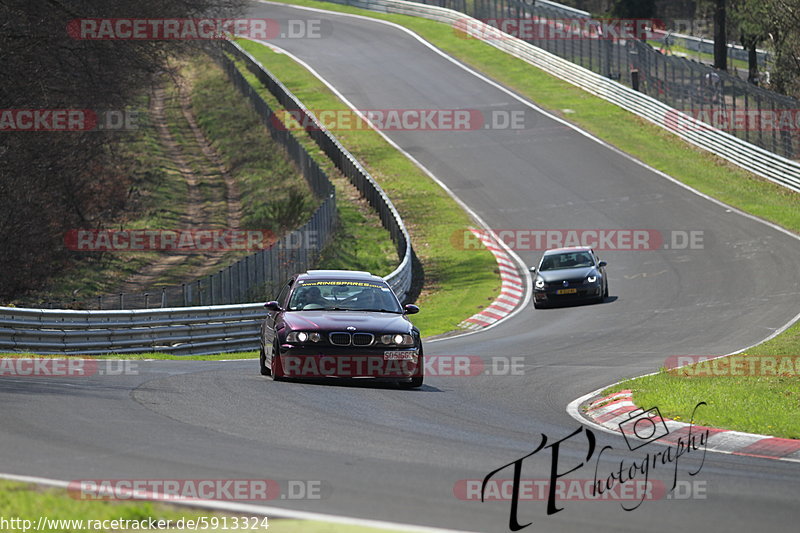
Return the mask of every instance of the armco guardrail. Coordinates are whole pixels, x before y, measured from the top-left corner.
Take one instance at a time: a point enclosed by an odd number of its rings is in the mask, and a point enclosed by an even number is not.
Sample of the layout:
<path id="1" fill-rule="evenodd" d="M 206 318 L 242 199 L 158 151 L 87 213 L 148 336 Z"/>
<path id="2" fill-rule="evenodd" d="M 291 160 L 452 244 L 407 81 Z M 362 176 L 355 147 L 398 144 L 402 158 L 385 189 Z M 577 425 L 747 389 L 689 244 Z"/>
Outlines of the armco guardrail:
<path id="1" fill-rule="evenodd" d="M 655 29 L 653 32 L 653 40 L 663 43 L 667 38 L 672 45 L 677 45 L 692 51 L 714 55 L 714 41 L 712 40 L 674 32 Z M 728 43 L 728 58 L 743 61 L 748 61 L 749 50 L 739 45 Z M 759 65 L 764 66 L 769 59 L 769 54 L 767 51 L 758 49 L 756 54 Z"/>
<path id="2" fill-rule="evenodd" d="M 510 35 L 465 14 L 451 9 L 401 0 L 326 0 L 331 2 L 383 12 L 417 16 L 448 24 L 568 82 L 617 105 L 677 135 L 688 142 L 713 153 L 745 169 L 796 192 L 800 192 L 800 164 L 747 142 L 698 120 L 653 98 Z M 489 39 L 486 35 L 496 35 L 501 38 Z"/>
<path id="3" fill-rule="evenodd" d="M 356 159 L 278 79 L 274 76 L 261 64 L 235 42 L 227 41 L 224 48 L 237 59 L 243 61 L 247 67 L 279 102 L 285 109 L 302 114 L 304 124 L 315 124 L 307 129 L 309 134 L 341 172 L 348 178 L 377 212 L 383 225 L 389 232 L 401 259 L 400 265 L 385 278 L 402 302 L 410 290 L 412 279 L 412 262 L 413 252 L 409 235 L 399 214 L 391 201 L 383 190 Z"/>
<path id="4" fill-rule="evenodd" d="M 226 306 L 169 308 L 165 309 L 99 311 L 24 309 L 0 307 L 0 351 L 33 352 L 40 354 L 84 354 L 163 352 L 182 355 L 258 350 L 260 321 L 266 314 L 262 303 Z"/>

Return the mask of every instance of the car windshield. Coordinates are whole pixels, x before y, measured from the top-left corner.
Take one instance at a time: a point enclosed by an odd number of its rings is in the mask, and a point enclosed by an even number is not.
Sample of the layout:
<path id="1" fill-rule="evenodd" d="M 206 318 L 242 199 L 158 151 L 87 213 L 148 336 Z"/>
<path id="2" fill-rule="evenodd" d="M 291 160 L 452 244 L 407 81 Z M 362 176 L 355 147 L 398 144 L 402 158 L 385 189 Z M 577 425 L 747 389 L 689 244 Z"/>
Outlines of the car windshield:
<path id="1" fill-rule="evenodd" d="M 567 269 L 589 267 L 594 266 L 594 262 L 590 253 L 582 251 L 570 252 L 552 254 L 544 256 L 539 269 L 541 271 L 546 271 Z"/>
<path id="2" fill-rule="evenodd" d="M 380 282 L 368 281 L 328 280 L 299 280 L 290 297 L 288 307 L 288 311 L 320 310 L 339 311 L 377 311 L 397 313 L 402 313 L 403 309 L 389 286 Z"/>

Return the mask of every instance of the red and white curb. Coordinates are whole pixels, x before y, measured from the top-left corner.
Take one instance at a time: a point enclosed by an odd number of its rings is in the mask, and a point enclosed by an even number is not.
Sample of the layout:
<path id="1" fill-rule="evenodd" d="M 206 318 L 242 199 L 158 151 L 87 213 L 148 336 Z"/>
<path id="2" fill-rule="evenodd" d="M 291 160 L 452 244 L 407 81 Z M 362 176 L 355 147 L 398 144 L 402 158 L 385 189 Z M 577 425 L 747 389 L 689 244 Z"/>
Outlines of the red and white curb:
<path id="1" fill-rule="evenodd" d="M 513 259 L 499 244 L 490 231 L 469 229 L 494 256 L 499 268 L 502 283 L 500 294 L 489 306 L 478 313 L 462 321 L 459 326 L 466 329 L 477 330 L 490 326 L 500 320 L 507 317 L 518 307 L 525 297 L 525 281 L 520 277 L 517 265 Z"/>
<path id="2" fill-rule="evenodd" d="M 694 425 L 691 430 L 693 434 L 709 431 L 707 450 L 716 452 L 794 462 L 800 462 L 800 440 L 780 438 L 768 436 Z M 583 417 L 603 428 L 620 434 L 619 424 L 629 419 L 630 413 L 639 409 L 632 401 L 632 394 L 630 390 L 624 390 L 619 392 L 590 402 L 583 413 Z M 665 444 L 676 444 L 679 437 L 684 437 L 689 433 L 690 424 L 669 419 L 663 419 L 670 433 L 654 442 Z"/>

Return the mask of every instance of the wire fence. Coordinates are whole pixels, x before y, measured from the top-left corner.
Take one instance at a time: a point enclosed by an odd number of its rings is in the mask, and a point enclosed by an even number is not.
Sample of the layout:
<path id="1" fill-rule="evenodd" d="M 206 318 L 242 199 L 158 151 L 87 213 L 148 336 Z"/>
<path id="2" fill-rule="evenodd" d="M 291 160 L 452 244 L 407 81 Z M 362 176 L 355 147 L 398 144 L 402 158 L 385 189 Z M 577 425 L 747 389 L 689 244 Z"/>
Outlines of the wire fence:
<path id="1" fill-rule="evenodd" d="M 421 4 L 443 7 L 458 11 L 494 26 L 505 20 L 524 21 L 510 26 L 526 30 L 514 36 L 601 75 L 620 82 L 706 123 L 764 149 L 790 159 L 797 159 L 800 146 L 800 107 L 797 100 L 759 87 L 736 76 L 695 61 L 673 55 L 665 55 L 642 40 L 617 38 L 583 30 L 584 24 L 574 24 L 575 19 L 588 18 L 588 14 L 552 2 L 509 0 L 419 0 Z M 327 0 L 332 2 L 357 6 L 368 2 L 361 0 Z M 471 38 L 467 31 L 460 33 L 466 38 Z"/>

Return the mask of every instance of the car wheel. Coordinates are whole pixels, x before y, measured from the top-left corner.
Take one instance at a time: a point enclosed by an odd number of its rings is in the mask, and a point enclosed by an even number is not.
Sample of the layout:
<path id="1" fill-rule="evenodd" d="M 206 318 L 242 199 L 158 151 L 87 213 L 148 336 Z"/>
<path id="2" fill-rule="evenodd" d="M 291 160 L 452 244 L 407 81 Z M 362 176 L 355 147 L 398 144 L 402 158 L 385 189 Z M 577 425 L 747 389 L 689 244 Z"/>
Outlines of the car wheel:
<path id="1" fill-rule="evenodd" d="M 270 368 L 266 366 L 266 356 L 263 345 L 261 345 L 260 350 L 259 362 L 260 370 L 261 375 L 267 376 L 271 374 Z"/>
<path id="2" fill-rule="evenodd" d="M 605 299 L 605 296 L 603 291 L 601 291 L 601 293 L 594 301 L 599 304 L 602 303 L 604 303 Z"/>
<path id="3" fill-rule="evenodd" d="M 535 309 L 542 309 L 546 306 L 544 304 L 540 303 L 539 303 L 534 300 L 533 303 Z"/>
<path id="4" fill-rule="evenodd" d="M 606 284 L 604 293 L 604 297 L 607 298 L 609 297 L 609 292 L 608 285 Z"/>
<path id="5" fill-rule="evenodd" d="M 273 381 L 280 381 L 284 380 L 284 376 L 282 367 L 281 362 L 279 350 L 279 346 L 276 339 L 274 343 L 271 358 L 271 375 Z"/>
<path id="6" fill-rule="evenodd" d="M 401 388 L 408 389 L 418 388 L 422 387 L 424 380 L 424 357 L 421 352 L 417 363 L 421 368 L 419 376 L 415 376 L 411 378 L 409 382 L 400 382 L 399 385 Z"/>

